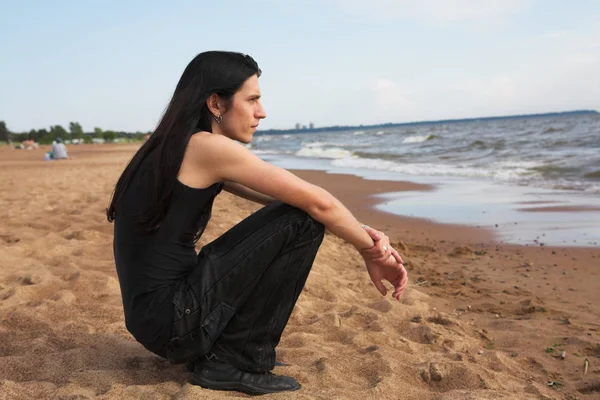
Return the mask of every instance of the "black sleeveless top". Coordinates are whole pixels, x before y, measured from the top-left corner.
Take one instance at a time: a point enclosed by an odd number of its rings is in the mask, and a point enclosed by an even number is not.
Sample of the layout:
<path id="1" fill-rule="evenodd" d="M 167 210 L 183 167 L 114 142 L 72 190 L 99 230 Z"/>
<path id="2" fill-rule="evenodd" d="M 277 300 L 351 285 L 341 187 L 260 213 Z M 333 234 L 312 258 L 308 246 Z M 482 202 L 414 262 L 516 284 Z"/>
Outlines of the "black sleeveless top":
<path id="1" fill-rule="evenodd" d="M 195 242 L 203 232 L 210 218 L 214 198 L 222 189 L 223 183 L 216 183 L 207 188 L 199 189 L 188 187 L 177 180 L 166 216 L 159 229 L 150 234 L 142 233 L 136 222 L 142 212 L 147 209 L 151 197 L 153 180 L 150 171 L 154 156 L 150 153 L 142 163 L 120 201 L 117 205 L 114 230 L 114 255 L 122 296 L 126 326 L 130 333 L 149 350 L 164 356 L 164 346 L 171 337 L 173 322 L 173 295 L 178 286 L 197 264 L 197 255 L 195 249 Z"/>

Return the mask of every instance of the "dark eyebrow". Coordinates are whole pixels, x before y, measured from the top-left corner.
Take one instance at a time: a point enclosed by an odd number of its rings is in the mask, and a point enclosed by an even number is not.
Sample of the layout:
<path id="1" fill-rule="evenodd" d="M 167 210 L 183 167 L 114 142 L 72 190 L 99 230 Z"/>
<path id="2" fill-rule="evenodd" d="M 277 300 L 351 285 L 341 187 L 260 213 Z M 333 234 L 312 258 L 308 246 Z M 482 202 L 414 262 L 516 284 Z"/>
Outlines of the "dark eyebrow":
<path id="1" fill-rule="evenodd" d="M 251 95 L 247 98 L 250 99 L 260 99 L 261 97 L 261 95 L 253 94 L 255 95 Z"/>

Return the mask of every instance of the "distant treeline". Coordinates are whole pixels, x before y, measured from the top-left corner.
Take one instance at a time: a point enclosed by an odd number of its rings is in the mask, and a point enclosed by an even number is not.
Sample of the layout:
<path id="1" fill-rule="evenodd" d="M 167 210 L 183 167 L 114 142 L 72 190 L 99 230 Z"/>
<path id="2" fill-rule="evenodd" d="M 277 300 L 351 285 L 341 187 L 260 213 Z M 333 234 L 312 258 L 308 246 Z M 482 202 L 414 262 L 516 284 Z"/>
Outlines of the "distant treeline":
<path id="1" fill-rule="evenodd" d="M 49 129 L 31 130 L 27 132 L 12 132 L 8 130 L 4 121 L 0 121 L 0 142 L 7 142 L 11 140 L 15 142 L 21 142 L 28 139 L 33 140 L 41 144 L 49 144 L 58 138 L 65 140 L 81 140 L 85 143 L 91 143 L 93 138 L 105 139 L 108 143 L 120 138 L 132 140 L 143 140 L 150 132 L 137 132 L 133 133 L 121 131 L 105 131 L 100 128 L 94 128 L 93 132 L 84 132 L 80 124 L 76 122 L 70 122 L 68 131 L 60 125 L 51 125 Z M 476 122 L 507 119 L 526 118 L 556 117 L 582 115 L 593 115 L 600 116 L 600 113 L 594 110 L 578 110 L 574 111 L 536 114 L 460 119 L 453 119 L 400 123 L 389 123 L 373 125 L 343 126 L 335 126 L 315 128 L 279 130 L 275 129 L 257 131 L 256 135 L 294 134 L 341 131 L 346 130 L 356 130 L 399 127 L 432 124 L 442 124 Z"/>
<path id="2" fill-rule="evenodd" d="M 298 134 L 307 133 L 330 132 L 352 130 L 358 130 L 384 128 L 390 128 L 412 126 L 434 124 L 447 124 L 456 123 L 477 122 L 508 119 L 527 118 L 554 117 L 580 115 L 586 115 L 588 114 L 600 116 L 600 113 L 594 110 L 577 110 L 573 111 L 548 113 L 515 115 L 506 116 L 460 119 L 433 120 L 427 121 L 410 122 L 402 123 L 388 123 L 372 125 L 344 126 L 332 126 L 315 128 L 291 129 L 274 129 L 257 131 L 256 135 Z"/>
<path id="3" fill-rule="evenodd" d="M 70 122 L 68 131 L 60 125 L 49 126 L 49 129 L 41 129 L 37 130 L 33 129 L 28 132 L 11 132 L 7 127 L 5 121 L 0 121 L 0 142 L 8 142 L 10 141 L 19 143 L 29 139 L 41 144 L 50 144 L 58 138 L 60 138 L 64 141 L 68 141 L 77 140 L 86 143 L 91 143 L 93 138 L 102 139 L 107 142 L 112 142 L 120 138 L 125 138 L 131 140 L 143 140 L 147 134 L 152 132 L 138 132 L 132 133 L 120 131 L 103 130 L 97 127 L 91 132 L 84 132 L 82 126 L 77 122 Z"/>

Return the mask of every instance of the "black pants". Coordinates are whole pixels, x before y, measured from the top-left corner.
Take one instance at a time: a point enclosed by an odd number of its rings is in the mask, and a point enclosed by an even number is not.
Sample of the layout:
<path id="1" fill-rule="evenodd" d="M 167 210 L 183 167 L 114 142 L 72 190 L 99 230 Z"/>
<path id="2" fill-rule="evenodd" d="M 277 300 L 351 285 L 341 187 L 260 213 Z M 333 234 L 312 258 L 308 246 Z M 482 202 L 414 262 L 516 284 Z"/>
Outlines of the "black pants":
<path id="1" fill-rule="evenodd" d="M 299 209 L 280 202 L 275 202 L 261 209 L 242 221 L 216 240 L 203 247 L 198 257 L 198 265 L 189 275 L 174 297 L 175 313 L 174 336 L 165 349 L 172 364 L 193 361 L 211 351 L 221 359 L 241 369 L 256 372 L 266 372 L 274 368 L 276 347 L 306 280 L 324 235 L 324 226 Z"/>

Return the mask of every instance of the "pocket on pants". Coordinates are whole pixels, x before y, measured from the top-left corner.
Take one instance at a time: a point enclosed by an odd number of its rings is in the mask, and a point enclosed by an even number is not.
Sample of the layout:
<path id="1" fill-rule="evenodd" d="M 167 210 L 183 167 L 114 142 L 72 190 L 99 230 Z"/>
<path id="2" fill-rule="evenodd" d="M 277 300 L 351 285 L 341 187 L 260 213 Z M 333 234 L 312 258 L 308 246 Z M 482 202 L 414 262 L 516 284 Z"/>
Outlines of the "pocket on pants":
<path id="1" fill-rule="evenodd" d="M 189 334 L 198 328 L 201 324 L 201 315 L 200 304 L 191 288 L 184 283 L 176 292 L 173 298 L 174 316 L 172 337 L 183 337 Z"/>
<path id="2" fill-rule="evenodd" d="M 202 328 L 206 333 L 209 337 L 212 343 L 214 343 L 220 335 L 233 316 L 235 312 L 235 308 L 225 303 L 221 302 L 217 306 L 205 319 L 202 324 Z"/>
<path id="3" fill-rule="evenodd" d="M 185 310 L 182 318 L 174 323 L 174 336 L 169 342 L 166 347 L 167 357 L 171 363 L 175 364 L 193 361 L 209 352 L 212 347 L 220 335 L 235 313 L 235 308 L 225 303 L 221 302 L 214 308 L 206 318 L 200 322 L 201 316 L 201 310 L 186 315 Z"/>

